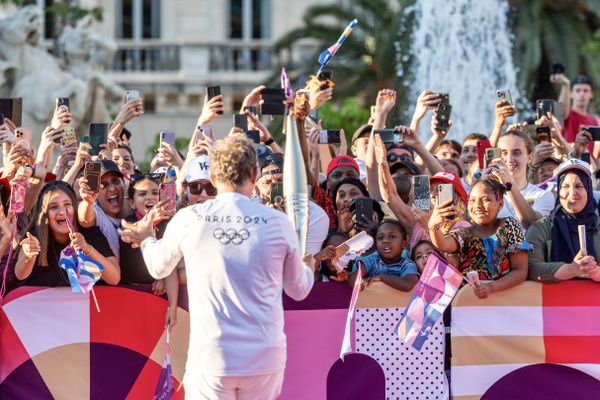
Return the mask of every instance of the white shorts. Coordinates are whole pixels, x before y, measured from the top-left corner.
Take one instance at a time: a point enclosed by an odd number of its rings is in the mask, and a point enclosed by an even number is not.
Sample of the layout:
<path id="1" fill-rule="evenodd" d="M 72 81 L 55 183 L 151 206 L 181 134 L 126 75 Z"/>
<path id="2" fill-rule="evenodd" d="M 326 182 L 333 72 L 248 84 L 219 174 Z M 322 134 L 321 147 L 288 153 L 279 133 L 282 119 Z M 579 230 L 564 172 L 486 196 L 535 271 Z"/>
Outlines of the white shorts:
<path id="1" fill-rule="evenodd" d="M 272 374 L 236 377 L 200 375 L 196 377 L 186 379 L 184 383 L 185 395 L 185 400 L 273 400 L 277 398 L 281 391 L 284 375 L 284 371 Z"/>

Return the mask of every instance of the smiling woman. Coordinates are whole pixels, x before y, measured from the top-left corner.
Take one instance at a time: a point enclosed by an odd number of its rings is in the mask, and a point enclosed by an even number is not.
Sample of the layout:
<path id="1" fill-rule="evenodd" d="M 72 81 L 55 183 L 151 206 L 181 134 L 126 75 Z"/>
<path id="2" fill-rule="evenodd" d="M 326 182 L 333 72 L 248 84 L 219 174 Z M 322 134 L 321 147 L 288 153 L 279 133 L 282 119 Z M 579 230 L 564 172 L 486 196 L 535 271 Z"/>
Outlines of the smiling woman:
<path id="1" fill-rule="evenodd" d="M 75 206 L 76 202 L 75 195 L 70 185 L 60 181 L 56 181 L 48 184 L 43 188 L 32 216 L 32 221 L 26 235 L 17 248 L 19 256 L 15 268 L 15 275 L 23 284 L 31 286 L 69 286 L 69 281 L 64 269 L 59 267 L 60 252 L 69 245 L 105 267 L 101 277 L 109 284 L 118 284 L 120 277 L 120 270 L 117 262 L 105 238 L 97 227 L 85 229 L 78 226 Z M 73 225 L 72 229 L 69 225 L 70 220 Z"/>
<path id="2" fill-rule="evenodd" d="M 529 279 L 540 281 L 558 281 L 576 278 L 591 279 L 595 281 L 600 281 L 600 268 L 598 264 L 600 252 L 600 236 L 598 227 L 599 221 L 596 211 L 599 206 L 593 196 L 592 180 L 589 165 L 583 161 L 572 159 L 561 164 L 557 170 L 558 194 L 554 210 L 551 215 L 536 222 L 531 227 L 527 234 L 527 238 L 533 246 L 529 256 Z"/>

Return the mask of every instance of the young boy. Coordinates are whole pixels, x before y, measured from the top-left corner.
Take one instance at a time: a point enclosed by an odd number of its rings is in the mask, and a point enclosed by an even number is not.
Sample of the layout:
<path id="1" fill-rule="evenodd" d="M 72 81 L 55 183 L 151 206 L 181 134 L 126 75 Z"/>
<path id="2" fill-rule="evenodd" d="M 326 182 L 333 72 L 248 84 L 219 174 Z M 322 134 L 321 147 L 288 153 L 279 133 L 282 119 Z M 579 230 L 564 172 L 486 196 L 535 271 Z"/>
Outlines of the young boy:
<path id="1" fill-rule="evenodd" d="M 359 257 L 356 262 L 356 266 L 360 265 L 363 278 L 370 279 L 377 277 L 386 284 L 398 290 L 408 292 L 412 290 L 419 278 L 419 274 L 416 265 L 409 259 L 403 255 L 407 243 L 406 239 L 407 235 L 405 230 L 401 224 L 394 220 L 386 220 L 379 227 L 377 231 L 376 242 L 377 251 L 369 256 Z M 356 277 L 356 271 L 349 277 L 349 284 L 353 287 Z"/>

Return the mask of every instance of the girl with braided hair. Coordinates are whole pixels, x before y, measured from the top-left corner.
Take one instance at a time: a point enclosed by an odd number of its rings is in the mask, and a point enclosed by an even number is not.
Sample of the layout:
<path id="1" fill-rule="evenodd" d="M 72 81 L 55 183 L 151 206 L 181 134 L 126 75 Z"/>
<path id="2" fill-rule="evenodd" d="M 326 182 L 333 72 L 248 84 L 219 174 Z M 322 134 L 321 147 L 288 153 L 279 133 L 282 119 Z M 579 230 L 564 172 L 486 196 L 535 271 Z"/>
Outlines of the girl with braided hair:
<path id="1" fill-rule="evenodd" d="M 465 275 L 471 271 L 475 271 L 482 282 L 473 289 L 478 298 L 486 298 L 492 293 L 510 288 L 524 281 L 527 276 L 528 255 L 527 250 L 531 247 L 526 241 L 518 221 L 512 217 L 502 218 L 497 217 L 504 204 L 504 198 L 507 188 L 493 177 L 484 177 L 473 184 L 468 203 L 468 209 L 472 227 L 452 229 L 446 235 L 441 228 L 447 219 L 456 216 L 456 208 L 450 201 L 435 205 L 429 224 L 430 236 L 434 245 L 439 252 L 456 254 L 458 260 L 457 269 Z"/>

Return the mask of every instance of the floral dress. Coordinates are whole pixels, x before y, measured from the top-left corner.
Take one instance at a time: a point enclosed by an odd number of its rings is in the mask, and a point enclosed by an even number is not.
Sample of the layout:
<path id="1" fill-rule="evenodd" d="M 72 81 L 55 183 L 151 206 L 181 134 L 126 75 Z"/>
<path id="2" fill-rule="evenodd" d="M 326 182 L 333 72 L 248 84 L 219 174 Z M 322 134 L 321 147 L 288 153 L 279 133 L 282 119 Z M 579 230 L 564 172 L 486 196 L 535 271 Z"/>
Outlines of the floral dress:
<path id="1" fill-rule="evenodd" d="M 473 232 L 473 228 L 459 229 L 453 229 L 447 234 L 457 241 L 459 248 L 454 254 L 458 257 L 457 269 L 465 276 L 470 270 L 478 272 L 480 280 L 496 280 L 508 273 L 511 269 L 509 254 L 528 250 L 533 247 L 525 240 L 525 237 L 518 221 L 511 217 L 503 219 L 496 233 L 486 238 L 479 238 Z"/>

